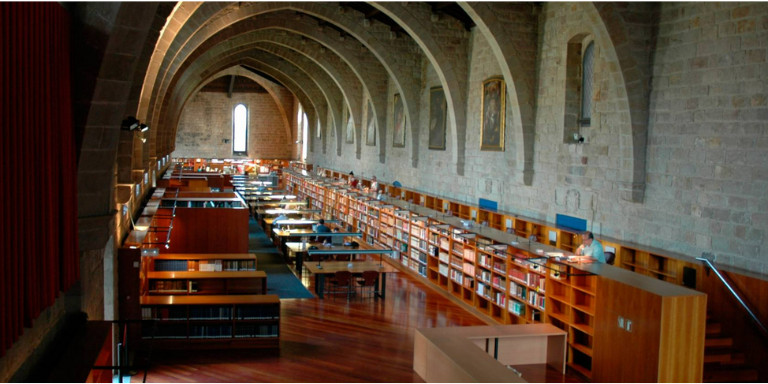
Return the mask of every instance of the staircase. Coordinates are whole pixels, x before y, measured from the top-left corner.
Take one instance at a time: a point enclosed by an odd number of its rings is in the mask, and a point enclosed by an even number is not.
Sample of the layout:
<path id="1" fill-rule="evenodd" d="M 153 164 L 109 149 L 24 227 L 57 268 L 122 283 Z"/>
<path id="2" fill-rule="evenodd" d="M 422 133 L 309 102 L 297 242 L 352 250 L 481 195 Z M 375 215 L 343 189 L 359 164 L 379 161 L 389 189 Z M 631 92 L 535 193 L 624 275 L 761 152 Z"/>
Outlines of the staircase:
<path id="1" fill-rule="evenodd" d="M 739 351 L 734 347 L 732 338 L 723 334 L 722 324 L 712 319 L 708 315 L 707 320 L 704 363 L 703 382 L 707 383 L 722 382 L 758 382 L 758 371 L 754 368 L 746 364 L 745 354 Z"/>

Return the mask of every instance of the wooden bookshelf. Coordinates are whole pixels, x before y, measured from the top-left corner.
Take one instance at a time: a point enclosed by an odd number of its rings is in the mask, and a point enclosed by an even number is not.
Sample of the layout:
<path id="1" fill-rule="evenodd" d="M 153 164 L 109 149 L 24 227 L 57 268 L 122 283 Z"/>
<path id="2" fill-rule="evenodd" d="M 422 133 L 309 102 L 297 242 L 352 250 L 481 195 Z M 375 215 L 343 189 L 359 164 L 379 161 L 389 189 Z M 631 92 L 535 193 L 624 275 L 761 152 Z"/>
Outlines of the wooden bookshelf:
<path id="1" fill-rule="evenodd" d="M 266 277 L 265 271 L 222 271 L 220 272 L 148 272 L 146 278 L 147 294 L 152 295 L 165 295 L 169 294 L 178 295 L 208 295 L 257 294 L 266 294 Z"/>
<path id="2" fill-rule="evenodd" d="M 163 296 L 145 296 L 141 297 L 142 319 L 142 336 L 144 340 L 152 340 L 153 346 L 168 348 L 181 348 L 185 349 L 199 347 L 209 348 L 216 347 L 239 348 L 279 348 L 280 302 L 277 295 L 223 295 L 189 296 L 165 295 Z"/>
<path id="3" fill-rule="evenodd" d="M 616 253 L 615 267 L 601 264 L 563 262 L 580 244 L 580 236 L 576 231 L 535 220 L 494 212 L 405 189 L 399 189 L 400 196 L 390 196 L 384 203 L 354 194 L 347 194 L 348 215 L 344 222 L 355 230 L 370 234 L 368 242 L 398 250 L 390 261 L 403 269 L 421 277 L 433 287 L 443 290 L 475 312 L 500 324 L 524 324 L 549 323 L 567 332 L 568 366 L 587 377 L 600 381 L 645 381 L 646 377 L 630 374 L 607 366 L 635 365 L 633 361 L 616 363 L 606 351 L 644 353 L 630 344 L 609 348 L 610 336 L 597 331 L 601 328 L 617 328 L 616 309 L 621 308 L 612 296 L 601 288 L 620 283 L 636 288 L 634 295 L 653 297 L 659 291 L 667 291 L 663 302 L 675 302 L 663 316 L 646 315 L 637 326 L 644 331 L 647 325 L 673 322 L 692 307 L 697 312 L 706 308 L 706 295 L 670 283 L 680 284 L 684 262 L 657 251 L 606 240 L 603 245 Z M 700 381 L 703 353 L 703 334 L 686 333 L 702 343 L 677 340 L 681 347 L 652 356 L 660 369 L 659 377 L 673 377 L 678 381 Z M 286 183 L 299 192 L 321 186 L 317 180 L 289 172 Z M 683 365 L 682 374 L 675 376 L 669 367 L 660 365 L 663 358 Z M 704 329 L 704 319 L 695 315 L 691 330 Z M 632 297 L 621 291 L 620 300 L 631 302 Z M 633 313 L 626 317 L 641 319 Z"/>

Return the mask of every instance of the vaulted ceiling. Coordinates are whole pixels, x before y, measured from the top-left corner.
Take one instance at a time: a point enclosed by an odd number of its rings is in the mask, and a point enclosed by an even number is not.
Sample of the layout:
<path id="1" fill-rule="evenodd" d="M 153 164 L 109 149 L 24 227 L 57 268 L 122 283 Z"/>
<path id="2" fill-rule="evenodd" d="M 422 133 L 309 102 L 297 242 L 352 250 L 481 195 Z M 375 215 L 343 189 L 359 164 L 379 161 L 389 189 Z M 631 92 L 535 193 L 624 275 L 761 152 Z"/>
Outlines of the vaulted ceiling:
<path id="1" fill-rule="evenodd" d="M 337 131 L 336 138 L 341 140 L 343 110 L 347 108 L 359 135 L 365 100 L 370 100 L 379 127 L 386 127 L 387 90 L 392 84 L 402 96 L 409 121 L 418 121 L 419 87 L 423 85 L 422 59 L 432 60 L 442 81 L 464 89 L 466 63 L 453 63 L 442 69 L 449 62 L 446 47 L 455 46 L 461 51 L 466 50 L 467 32 L 476 24 L 457 2 L 369 3 L 353 2 L 180 2 L 170 13 L 149 61 L 138 106 L 138 117 L 152 126 L 153 152 L 160 156 L 173 150 L 177 125 L 182 109 L 191 96 L 201 89 L 217 89 L 224 91 L 233 77 L 221 78 L 223 71 L 237 67 L 281 85 L 291 91 L 302 104 L 310 119 Z M 452 95 L 459 106 L 462 96 Z M 417 144 L 418 136 L 413 132 L 411 139 Z M 380 145 L 382 161 L 386 149 Z M 383 138 L 386 130 L 380 129 L 379 135 Z M 256 90 L 260 85 L 250 84 Z"/>

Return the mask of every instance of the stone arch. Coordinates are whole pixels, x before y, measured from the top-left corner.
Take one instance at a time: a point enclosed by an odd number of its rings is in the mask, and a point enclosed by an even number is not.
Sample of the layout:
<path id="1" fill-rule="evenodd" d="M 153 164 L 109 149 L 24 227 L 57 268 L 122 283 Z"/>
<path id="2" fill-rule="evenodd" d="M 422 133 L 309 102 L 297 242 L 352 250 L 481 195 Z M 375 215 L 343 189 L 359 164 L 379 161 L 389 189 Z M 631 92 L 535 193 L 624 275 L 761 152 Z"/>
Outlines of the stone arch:
<path id="1" fill-rule="evenodd" d="M 333 23 L 348 32 L 374 53 L 386 70 L 393 78 L 403 97 L 410 121 L 418 121 L 418 103 L 419 99 L 418 88 L 420 74 L 412 64 L 418 62 L 415 49 L 403 49 L 395 44 L 413 45 L 405 39 L 381 39 L 376 36 L 389 35 L 388 29 L 382 25 L 375 28 L 362 26 L 362 18 L 353 18 L 350 11 L 346 17 L 339 16 L 337 7 L 321 3 L 300 3 L 243 3 L 239 6 L 228 3 L 209 3 L 184 17 L 177 18 L 177 22 L 184 24 L 193 19 L 198 21 L 190 24 L 200 25 L 199 28 L 182 29 L 174 40 L 179 42 L 178 48 L 186 52 L 194 51 L 196 46 L 217 32 L 216 26 L 229 25 L 267 12 L 285 9 L 304 12 L 320 18 L 329 23 Z M 150 104 L 149 113 L 155 116 L 160 116 L 151 111 L 164 105 L 166 77 L 170 76 L 168 65 L 173 61 L 183 61 L 178 50 L 173 52 L 167 51 L 163 63 L 155 69 L 161 74 L 155 77 L 155 84 L 145 84 L 145 89 L 160 89 Z M 418 135 L 416 131 L 413 136 L 414 146 L 412 156 L 414 167 L 418 162 Z M 225 6 L 235 7 L 222 12 Z M 386 116 L 383 111 L 380 116 Z"/>
<path id="2" fill-rule="evenodd" d="M 335 106 L 331 111 L 337 121 L 340 115 L 340 109 L 342 101 L 338 89 L 334 87 L 330 79 L 317 78 L 320 71 L 315 68 L 313 64 L 306 63 L 306 58 L 304 65 L 295 63 L 296 57 L 293 61 L 286 59 L 286 56 L 294 56 L 296 55 L 290 53 L 281 55 L 275 53 L 253 45 L 244 48 L 238 46 L 232 47 L 228 44 L 219 44 L 218 46 L 214 46 L 201 57 L 222 57 L 235 54 L 242 54 L 242 52 L 262 52 L 287 61 L 291 66 L 296 68 L 295 73 L 299 73 L 306 79 L 312 79 L 317 85 L 315 88 L 321 91 L 322 95 L 331 106 Z M 176 84 L 178 86 L 186 83 L 185 79 L 198 79 L 196 72 L 191 68 L 187 67 L 185 71 L 179 75 L 179 80 Z M 314 72 L 316 74 L 314 78 L 309 75 Z M 313 68 L 303 68 L 308 65 Z M 303 61 L 300 57 L 298 61 Z"/>
<path id="3" fill-rule="evenodd" d="M 459 4 L 476 24 L 476 29 L 487 41 L 499 65 L 510 95 L 516 95 L 517 103 L 511 103 L 514 126 L 523 128 L 515 135 L 521 139 L 515 142 L 515 154 L 517 169 L 522 172 L 524 184 L 529 186 L 533 184 L 536 105 L 536 87 L 538 76 L 536 68 L 538 37 L 538 10 L 536 5 L 532 4 L 497 2 L 460 2 Z M 509 17 L 512 13 L 520 22 L 512 24 L 508 20 L 500 21 L 500 14 Z"/>
<path id="4" fill-rule="evenodd" d="M 384 2 L 370 4 L 375 7 L 400 24 L 419 46 L 437 73 L 445 93 L 454 141 L 453 159 L 456 164 L 456 171 L 458 175 L 464 175 L 464 170 L 466 151 L 466 139 L 467 109 L 466 98 L 468 94 L 468 87 L 467 80 L 469 71 L 468 54 L 468 40 L 464 29 L 457 20 L 449 20 L 450 23 L 443 23 L 438 26 L 433 19 L 430 6 L 422 3 L 411 3 Z M 453 30 L 454 34 L 445 32 Z"/>
<path id="5" fill-rule="evenodd" d="M 228 67 L 238 64 L 247 64 L 274 77 L 294 93 L 294 94 L 304 106 L 309 119 L 325 118 L 326 108 L 326 103 L 318 104 L 318 101 L 323 101 L 322 93 L 312 81 L 298 70 L 289 66 L 279 58 L 267 56 L 259 58 L 254 57 L 252 51 L 243 51 L 224 57 L 219 57 L 219 60 L 198 74 L 190 77 L 194 79 L 208 77 L 210 73 L 214 73 Z M 184 104 L 191 94 L 192 87 L 179 86 L 181 90 L 175 93 L 176 97 L 169 109 L 173 111 L 180 111 L 179 106 Z M 175 126 L 178 120 L 180 112 L 175 112 L 170 118 L 170 136 L 175 135 Z M 291 131 L 291 139 L 296 139 L 295 132 Z"/>
<path id="6" fill-rule="evenodd" d="M 291 132 L 290 113 L 284 108 L 283 101 L 279 99 L 278 90 L 279 85 L 273 83 L 251 72 L 246 70 L 239 66 L 231 67 L 211 75 L 207 78 L 202 80 L 199 86 L 194 89 L 191 93 L 192 96 L 197 93 L 209 82 L 222 76 L 236 76 L 248 78 L 250 80 L 255 82 L 267 90 L 268 93 L 272 98 L 280 111 L 280 115 L 282 120 L 285 131 L 288 137 L 292 137 Z"/>
<path id="7" fill-rule="evenodd" d="M 72 30 L 73 37 L 90 38 L 93 45 L 88 51 L 89 55 L 81 58 L 73 57 L 73 77 L 86 81 L 75 88 L 75 98 L 83 102 L 73 103 L 78 161 L 78 234 L 80 251 L 103 250 L 114 230 L 115 224 L 115 199 L 114 180 L 121 132 L 119 119 L 129 115 L 136 116 L 138 100 L 134 90 L 139 89 L 147 70 L 146 65 L 153 52 L 145 47 L 153 46 L 160 33 L 167 15 L 171 12 L 171 6 L 158 3 L 147 4 L 131 3 L 105 3 L 95 12 L 86 5 L 73 4 L 69 12 L 83 12 L 82 16 Z M 142 160 L 133 158 L 133 144 L 120 153 L 126 155 L 120 171 L 130 180 L 134 162 Z M 124 44 L 125 36 L 132 36 L 140 44 Z"/>
<path id="8" fill-rule="evenodd" d="M 600 19 L 600 29 L 608 38 L 611 43 L 611 48 L 619 63 L 624 86 L 627 96 L 631 122 L 632 154 L 631 179 L 620 186 L 623 200 L 643 203 L 646 177 L 646 164 L 652 68 L 650 56 L 654 46 L 657 26 L 654 16 L 661 6 L 657 3 L 642 3 L 630 4 L 593 2 L 592 4 Z"/>

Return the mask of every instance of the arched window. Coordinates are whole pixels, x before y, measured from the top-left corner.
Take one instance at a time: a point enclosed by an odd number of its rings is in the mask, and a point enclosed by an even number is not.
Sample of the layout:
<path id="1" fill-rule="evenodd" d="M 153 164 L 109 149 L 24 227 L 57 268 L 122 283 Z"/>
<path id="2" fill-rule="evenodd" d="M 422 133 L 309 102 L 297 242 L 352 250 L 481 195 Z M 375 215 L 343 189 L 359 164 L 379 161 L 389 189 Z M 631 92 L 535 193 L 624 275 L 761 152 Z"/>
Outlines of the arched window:
<path id="1" fill-rule="evenodd" d="M 248 120 L 248 112 L 247 107 L 243 104 L 239 104 L 235 106 L 233 113 L 233 153 L 237 155 L 247 155 Z"/>
<path id="2" fill-rule="evenodd" d="M 585 33 L 574 37 L 567 43 L 566 72 L 565 95 L 564 134 L 563 139 L 565 143 L 580 142 L 581 135 L 580 128 L 590 126 L 593 94 L 594 53 L 595 49 L 593 41 Z"/>
<path id="3" fill-rule="evenodd" d="M 590 42 L 584 52 L 583 58 L 582 71 L 581 103 L 581 117 L 579 121 L 580 126 L 590 126 L 592 105 L 593 89 L 593 73 L 594 51 L 594 42 Z"/>
<path id="4" fill-rule="evenodd" d="M 306 114 L 304 111 L 303 106 L 299 103 L 297 114 L 297 130 L 298 128 L 297 136 L 300 138 L 299 143 L 301 143 L 301 154 L 300 159 L 305 160 L 307 155 L 309 134 L 308 129 L 308 119 Z"/>

